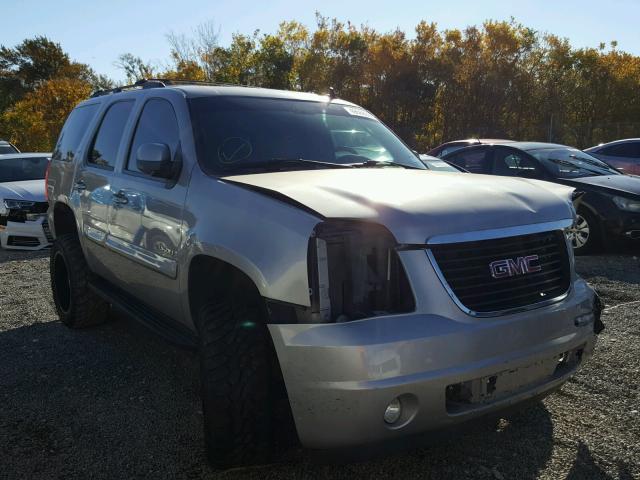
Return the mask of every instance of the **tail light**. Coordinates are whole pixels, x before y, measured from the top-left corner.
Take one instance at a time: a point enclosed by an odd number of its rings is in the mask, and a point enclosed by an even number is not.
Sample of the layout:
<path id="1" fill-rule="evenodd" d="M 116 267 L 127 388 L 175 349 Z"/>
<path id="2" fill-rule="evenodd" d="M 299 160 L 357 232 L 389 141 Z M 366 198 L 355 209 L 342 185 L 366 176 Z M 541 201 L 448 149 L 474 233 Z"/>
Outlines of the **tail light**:
<path id="1" fill-rule="evenodd" d="M 48 186 L 48 182 L 51 165 L 51 160 L 49 160 L 48 164 L 46 169 L 44 183 L 45 181 L 45 200 L 49 202 Z"/>

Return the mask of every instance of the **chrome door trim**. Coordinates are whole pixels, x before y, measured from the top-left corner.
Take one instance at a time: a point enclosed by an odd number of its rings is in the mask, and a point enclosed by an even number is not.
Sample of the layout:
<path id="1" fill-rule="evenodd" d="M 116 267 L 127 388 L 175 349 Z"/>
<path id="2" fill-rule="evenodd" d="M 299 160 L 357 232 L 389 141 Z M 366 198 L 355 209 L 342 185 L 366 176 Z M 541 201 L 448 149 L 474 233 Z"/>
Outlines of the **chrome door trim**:
<path id="1" fill-rule="evenodd" d="M 176 278 L 177 272 L 177 261 L 163 257 L 141 247 L 136 246 L 130 243 L 109 235 L 108 235 L 104 244 L 112 250 L 146 267 L 158 272 L 171 278 Z"/>
<path id="2" fill-rule="evenodd" d="M 84 226 L 85 236 L 91 240 L 98 243 L 102 244 L 106 237 L 106 232 L 86 224 Z"/>
<path id="3" fill-rule="evenodd" d="M 573 224 L 573 219 L 563 219 L 563 220 L 533 224 L 509 227 L 452 234 L 437 235 L 427 239 L 426 245 L 437 245 L 475 241 L 494 239 L 539 233 L 547 231 L 562 230 Z"/>

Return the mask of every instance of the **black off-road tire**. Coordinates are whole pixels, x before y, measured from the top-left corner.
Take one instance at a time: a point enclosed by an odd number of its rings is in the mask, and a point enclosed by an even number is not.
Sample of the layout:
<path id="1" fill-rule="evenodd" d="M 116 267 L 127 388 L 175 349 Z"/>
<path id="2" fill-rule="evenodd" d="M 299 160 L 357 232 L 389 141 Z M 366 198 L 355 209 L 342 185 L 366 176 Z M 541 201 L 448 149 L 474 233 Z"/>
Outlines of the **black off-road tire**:
<path id="1" fill-rule="evenodd" d="M 221 469 L 245 465 L 268 463 L 273 452 L 275 392 L 273 357 L 273 348 L 266 325 L 264 308 L 258 295 L 245 294 L 246 290 L 241 293 L 205 303 L 198 311 L 197 320 L 200 333 L 200 365 L 206 451 L 210 464 Z"/>
<path id="2" fill-rule="evenodd" d="M 53 244 L 50 251 L 50 268 L 51 286 L 55 308 L 62 323 L 71 328 L 82 328 L 97 325 L 105 322 L 109 315 L 109 305 L 89 289 L 88 282 L 90 273 L 77 236 L 73 234 L 66 234 L 58 237 Z"/>

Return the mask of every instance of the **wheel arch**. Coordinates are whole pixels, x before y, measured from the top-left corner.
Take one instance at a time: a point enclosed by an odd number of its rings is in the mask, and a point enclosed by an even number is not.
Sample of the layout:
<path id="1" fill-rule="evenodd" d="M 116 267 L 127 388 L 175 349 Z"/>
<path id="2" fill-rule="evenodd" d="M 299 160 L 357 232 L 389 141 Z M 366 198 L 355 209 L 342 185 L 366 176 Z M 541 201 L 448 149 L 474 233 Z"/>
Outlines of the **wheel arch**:
<path id="1" fill-rule="evenodd" d="M 53 219 L 52 232 L 55 238 L 56 237 L 67 234 L 74 234 L 79 236 L 78 229 L 78 224 L 71 206 L 59 201 L 54 204 L 53 211 Z"/>
<path id="2" fill-rule="evenodd" d="M 189 263 L 189 268 L 187 278 L 188 303 L 190 316 L 194 324 L 199 307 L 205 302 L 216 296 L 228 295 L 234 289 L 241 288 L 264 299 L 259 286 L 250 275 L 238 267 L 217 257 L 206 254 L 198 254 L 193 257 Z"/>

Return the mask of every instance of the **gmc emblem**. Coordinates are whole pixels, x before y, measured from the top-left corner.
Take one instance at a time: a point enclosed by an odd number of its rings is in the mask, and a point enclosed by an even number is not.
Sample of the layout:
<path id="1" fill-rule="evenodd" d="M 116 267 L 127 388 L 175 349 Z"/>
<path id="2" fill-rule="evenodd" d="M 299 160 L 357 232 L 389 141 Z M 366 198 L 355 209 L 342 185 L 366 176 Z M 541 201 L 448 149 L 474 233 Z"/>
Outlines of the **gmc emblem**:
<path id="1" fill-rule="evenodd" d="M 523 257 L 517 257 L 515 260 L 510 258 L 510 259 L 497 260 L 490 263 L 489 266 L 491 272 L 491 276 L 495 279 L 517 276 L 541 271 L 541 266 L 531 264 L 539 259 L 538 255 L 530 255 Z"/>

